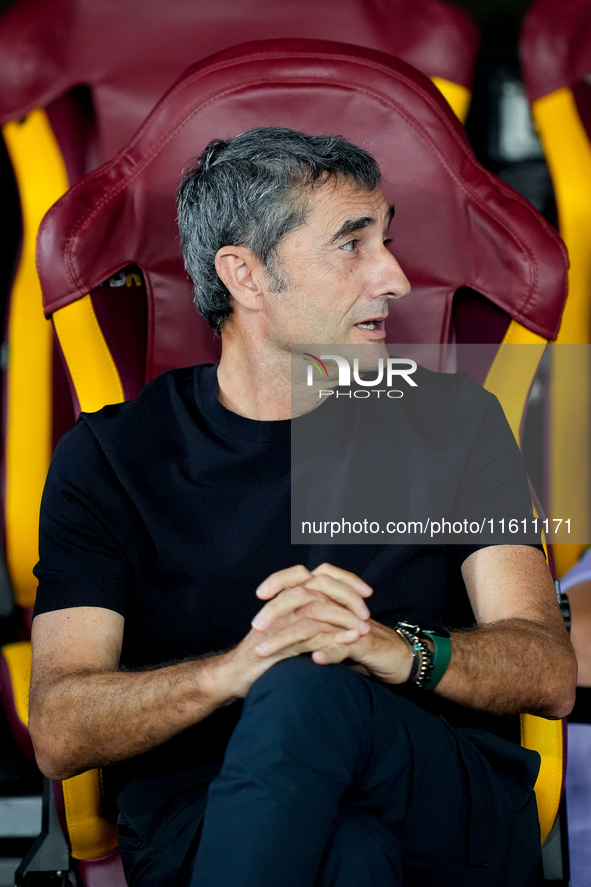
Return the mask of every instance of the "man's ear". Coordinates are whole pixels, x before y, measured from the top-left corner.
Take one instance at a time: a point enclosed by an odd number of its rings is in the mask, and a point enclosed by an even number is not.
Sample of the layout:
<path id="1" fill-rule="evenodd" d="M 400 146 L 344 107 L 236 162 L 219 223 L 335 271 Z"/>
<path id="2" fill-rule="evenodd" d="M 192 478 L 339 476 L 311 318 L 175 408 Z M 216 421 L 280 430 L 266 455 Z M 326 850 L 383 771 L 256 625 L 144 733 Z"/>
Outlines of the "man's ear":
<path id="1" fill-rule="evenodd" d="M 224 246 L 217 253 L 215 259 L 216 272 L 236 302 L 251 310 L 259 310 L 262 304 L 267 276 L 261 263 L 247 246 Z"/>

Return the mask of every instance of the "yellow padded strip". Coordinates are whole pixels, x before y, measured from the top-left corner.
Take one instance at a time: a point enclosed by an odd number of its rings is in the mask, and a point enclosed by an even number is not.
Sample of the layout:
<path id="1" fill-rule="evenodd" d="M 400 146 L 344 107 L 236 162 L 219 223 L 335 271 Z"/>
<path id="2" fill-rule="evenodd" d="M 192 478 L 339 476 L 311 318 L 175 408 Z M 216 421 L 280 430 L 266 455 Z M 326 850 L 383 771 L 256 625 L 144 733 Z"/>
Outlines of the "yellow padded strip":
<path id="1" fill-rule="evenodd" d="M 558 812 L 562 792 L 563 760 L 564 751 L 563 746 L 562 724 L 560 720 L 549 720 L 532 715 L 521 715 L 521 746 L 538 752 L 541 756 L 541 765 L 535 787 L 542 843 L 546 840 L 552 828 Z"/>
<path id="2" fill-rule="evenodd" d="M 525 328 L 513 319 L 496 355 L 484 385 L 499 398 L 513 432 L 518 442 L 521 420 L 531 385 L 547 344 L 546 340 Z M 538 751 L 542 759 L 541 767 L 535 786 L 542 842 L 547 838 L 557 814 L 561 796 L 563 776 L 563 758 L 562 725 L 560 721 L 552 721 L 524 714 L 521 718 L 521 744 L 525 747 Z"/>
<path id="3" fill-rule="evenodd" d="M 2 653 L 8 668 L 17 716 L 24 726 L 28 726 L 28 714 L 29 690 L 31 671 L 31 662 L 32 658 L 30 641 L 19 641 L 2 646 Z"/>
<path id="4" fill-rule="evenodd" d="M 52 318 L 67 365 L 70 372 L 82 411 L 93 412 L 101 408 L 106 404 L 124 401 L 123 387 L 116 366 L 100 328 L 89 294 L 80 299 L 65 306 L 54 313 Z"/>
<path id="5" fill-rule="evenodd" d="M 591 541 L 590 501 L 591 479 L 591 430 L 589 418 L 589 407 L 591 403 L 591 346 L 560 344 L 552 347 L 550 386 L 551 425 L 550 430 L 550 499 L 551 517 L 570 518 L 577 527 L 576 544 L 561 544 L 554 547 L 557 576 L 562 576 L 577 560 L 586 547 L 585 540 Z"/>
<path id="6" fill-rule="evenodd" d="M 102 788 L 100 771 L 95 769 L 80 774 L 62 782 L 65 814 L 72 855 L 75 859 L 84 860 L 100 858 L 113 850 L 117 845 L 116 827 L 101 816 Z"/>
<path id="7" fill-rule="evenodd" d="M 557 206 L 560 232 L 568 248 L 571 265 L 569 272 L 569 293 L 557 342 L 563 344 L 591 343 L 591 244 L 589 238 L 591 227 L 591 144 L 579 116 L 571 89 L 563 88 L 534 102 L 532 110 L 552 177 Z M 588 366 L 573 376 L 572 369 L 574 362 L 585 358 L 567 354 L 569 348 L 554 348 L 551 373 L 550 476 L 551 480 L 550 505 L 552 516 L 570 518 L 582 529 L 589 528 L 591 505 L 591 432 L 588 419 L 591 406 L 591 378 Z M 560 577 L 575 563 L 586 545 L 556 545 L 555 554 L 557 573 Z"/>
<path id="8" fill-rule="evenodd" d="M 545 339 L 521 326 L 517 321 L 512 320 L 509 326 L 485 380 L 484 387 L 498 397 L 516 440 L 520 443 L 520 427 L 531 385 L 547 344 Z"/>
<path id="9" fill-rule="evenodd" d="M 551 174 L 557 204 L 560 233 L 568 248 L 571 265 L 569 273 L 569 294 L 557 341 L 568 343 L 591 343 L 591 254 L 589 231 L 591 227 L 591 144 L 579 117 L 571 90 L 564 88 L 533 102 L 532 111 Z"/>
<path id="10" fill-rule="evenodd" d="M 467 87 L 453 82 L 437 76 L 431 78 L 433 82 L 444 96 L 451 108 L 462 123 L 466 120 L 471 98 L 471 92 Z"/>
<path id="11" fill-rule="evenodd" d="M 52 450 L 52 327 L 44 318 L 40 285 L 35 267 L 35 245 L 38 228 L 44 214 L 68 187 L 66 168 L 45 112 L 38 110 L 28 115 L 24 122 L 12 122 L 3 126 L 3 133 L 14 170 L 21 202 L 23 236 L 21 256 L 10 298 L 8 335 L 9 349 L 9 366 L 7 389 L 6 491 L 5 508 L 7 562 L 17 605 L 30 608 L 34 602 L 36 585 L 31 571 L 38 558 L 37 540 L 39 505 Z"/>

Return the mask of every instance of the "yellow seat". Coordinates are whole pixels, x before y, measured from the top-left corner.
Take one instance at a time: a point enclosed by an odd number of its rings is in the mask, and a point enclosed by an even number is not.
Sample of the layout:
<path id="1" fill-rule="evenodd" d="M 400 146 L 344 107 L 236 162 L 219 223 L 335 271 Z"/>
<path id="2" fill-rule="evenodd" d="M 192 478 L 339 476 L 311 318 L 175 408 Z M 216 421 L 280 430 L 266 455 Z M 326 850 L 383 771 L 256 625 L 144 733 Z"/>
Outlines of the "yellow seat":
<path id="1" fill-rule="evenodd" d="M 588 76 L 591 69 L 591 8 L 585 0 L 535 0 L 524 19 L 520 42 L 522 69 L 534 119 L 548 165 L 555 194 L 559 231 L 567 246 L 570 258 L 569 293 L 557 342 L 563 347 L 553 349 L 549 396 L 549 464 L 550 486 L 547 510 L 552 516 L 570 517 L 586 529 L 585 539 L 577 539 L 575 544 L 558 546 L 555 553 L 558 576 L 563 575 L 576 561 L 591 539 L 591 430 L 588 420 L 591 403 L 591 351 L 583 346 L 591 344 L 591 178 L 591 131 L 590 127 L 591 91 Z"/>

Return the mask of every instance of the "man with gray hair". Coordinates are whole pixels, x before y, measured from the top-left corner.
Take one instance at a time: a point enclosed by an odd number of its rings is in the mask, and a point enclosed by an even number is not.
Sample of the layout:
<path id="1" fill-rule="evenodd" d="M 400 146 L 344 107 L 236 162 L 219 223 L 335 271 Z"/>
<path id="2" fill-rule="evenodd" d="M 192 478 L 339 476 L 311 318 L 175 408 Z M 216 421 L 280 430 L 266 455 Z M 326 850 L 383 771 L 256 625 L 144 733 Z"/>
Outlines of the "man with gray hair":
<path id="1" fill-rule="evenodd" d="M 223 340 L 220 363 L 169 372 L 148 384 L 135 401 L 85 415 L 56 450 L 43 499 L 29 725 L 41 770 L 57 780 L 99 765 L 118 801 L 120 850 L 129 884 L 205 887 L 385 887 L 389 885 L 534 885 L 537 877 L 539 834 L 533 789 L 539 758 L 498 734 L 507 730 L 503 716 L 527 711 L 553 718 L 564 716 L 573 704 L 576 664 L 540 546 L 523 544 L 292 545 L 290 539 L 290 434 L 333 403 L 292 415 L 292 344 L 383 348 L 390 301 L 408 294 L 409 283 L 387 244 L 393 211 L 381 194 L 379 169 L 370 154 L 340 138 L 263 127 L 208 146 L 179 188 L 179 223 L 186 266 L 194 281 L 197 308 Z M 499 489 L 513 517 L 530 516 L 531 506 L 518 452 L 497 403 L 467 378 L 419 372 L 418 403 L 442 436 L 463 421 L 466 434 L 450 449 L 444 470 L 451 489 L 469 474 L 471 503 L 488 502 Z M 424 433 L 404 409 L 396 412 L 396 446 L 425 447 Z M 431 484 L 408 476 L 429 507 Z"/>

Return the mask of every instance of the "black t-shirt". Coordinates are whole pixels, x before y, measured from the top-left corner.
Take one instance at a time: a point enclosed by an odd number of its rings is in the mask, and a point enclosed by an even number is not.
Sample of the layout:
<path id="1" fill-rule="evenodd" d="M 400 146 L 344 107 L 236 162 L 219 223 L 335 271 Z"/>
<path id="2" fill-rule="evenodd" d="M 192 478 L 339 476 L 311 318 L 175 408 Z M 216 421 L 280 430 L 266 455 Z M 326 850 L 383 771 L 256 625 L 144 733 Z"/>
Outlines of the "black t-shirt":
<path id="1" fill-rule="evenodd" d="M 270 422 L 250 420 L 227 410 L 218 400 L 217 367 L 201 366 L 165 373 L 146 386 L 135 401 L 84 415 L 56 448 L 43 497 L 40 531 L 40 561 L 34 571 L 39 580 L 35 614 L 67 607 L 94 606 L 116 610 L 125 617 L 121 667 L 143 668 L 227 649 L 242 640 L 261 605 L 253 591 L 270 573 L 299 562 L 311 569 L 326 561 L 357 573 L 375 590 L 369 602 L 373 618 L 392 627 L 400 618 L 428 627 L 468 627 L 475 621 L 460 572 L 462 560 L 486 542 L 457 544 L 313 544 L 291 545 L 291 432 L 318 441 L 314 418 Z M 404 478 L 406 494 L 424 510 L 452 510 L 457 504 L 484 517 L 497 501 L 513 518 L 530 518 L 531 504 L 519 451 L 496 399 L 462 374 L 451 376 L 420 371 L 413 396 L 386 404 L 391 433 L 378 448 L 373 437 L 368 451 L 367 476 L 370 484 L 376 460 L 381 458 L 380 495 L 387 487 L 387 460 L 405 469 L 391 474 Z M 198 747 L 203 766 L 220 759 L 240 706 L 223 709 L 153 752 L 120 766 L 123 778 L 169 768 Z M 338 422 L 365 421 L 358 404 L 335 400 L 327 405 Z M 428 459 L 428 473 L 418 453 L 431 450 L 437 441 L 441 457 Z M 431 694 L 422 694 L 422 703 L 436 708 L 443 703 Z M 474 721 L 473 713 L 452 711 L 452 719 Z M 445 704 L 446 712 L 460 708 Z"/>

